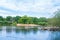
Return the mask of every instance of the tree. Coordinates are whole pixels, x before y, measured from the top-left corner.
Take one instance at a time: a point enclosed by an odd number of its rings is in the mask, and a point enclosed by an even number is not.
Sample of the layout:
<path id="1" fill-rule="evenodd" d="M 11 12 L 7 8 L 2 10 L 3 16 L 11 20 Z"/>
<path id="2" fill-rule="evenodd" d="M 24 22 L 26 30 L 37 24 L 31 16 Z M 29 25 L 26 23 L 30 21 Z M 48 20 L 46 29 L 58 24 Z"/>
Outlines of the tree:
<path id="1" fill-rule="evenodd" d="M 39 22 L 47 22 L 47 18 L 43 17 L 40 17 L 39 20 Z"/>
<path id="2" fill-rule="evenodd" d="M 47 18 L 43 17 L 40 17 L 39 20 L 38 24 L 43 26 L 47 25 Z"/>
<path id="3" fill-rule="evenodd" d="M 22 17 L 18 16 L 15 16 L 17 17 L 13 17 L 13 21 L 18 23 L 18 20 Z"/>
<path id="4" fill-rule="evenodd" d="M 27 24 L 31 24 L 32 22 L 32 21 L 31 17 L 27 17 L 26 15 L 22 17 L 17 21 L 20 23 Z"/>
<path id="5" fill-rule="evenodd" d="M 38 24 L 38 18 L 36 17 L 32 17 L 32 23 L 34 24 Z"/>
<path id="6" fill-rule="evenodd" d="M 3 25 L 4 18 L 1 16 L 0 17 L 0 25 Z"/>
<path id="7" fill-rule="evenodd" d="M 58 27 L 56 26 L 60 27 L 60 10 L 59 10 L 55 12 L 54 11 L 54 16 L 51 18 L 50 19 L 48 22 L 53 26 L 54 26 Z"/>
<path id="8" fill-rule="evenodd" d="M 55 16 L 52 18 L 56 18 L 54 19 L 55 21 L 54 20 L 55 23 L 54 24 L 56 25 L 54 26 L 59 26 L 60 28 L 60 10 L 59 10 L 55 12 Z"/>
<path id="9" fill-rule="evenodd" d="M 7 16 L 6 19 L 6 21 L 12 21 L 12 17 L 11 16 Z"/>
<path id="10" fill-rule="evenodd" d="M 4 19 L 1 15 L 0 17 L 0 21 L 3 21 Z"/>

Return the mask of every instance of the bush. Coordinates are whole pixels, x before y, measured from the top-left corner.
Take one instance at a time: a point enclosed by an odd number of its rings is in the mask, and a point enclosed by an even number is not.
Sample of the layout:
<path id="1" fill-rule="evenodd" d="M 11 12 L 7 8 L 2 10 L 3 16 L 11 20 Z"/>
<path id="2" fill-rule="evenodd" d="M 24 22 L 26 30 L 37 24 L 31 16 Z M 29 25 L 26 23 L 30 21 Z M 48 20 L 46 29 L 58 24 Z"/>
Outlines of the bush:
<path id="1" fill-rule="evenodd" d="M 18 22 L 13 22 L 12 25 L 16 25 L 17 23 Z"/>
<path id="2" fill-rule="evenodd" d="M 44 26 L 48 25 L 47 24 L 46 22 L 40 22 L 37 24 Z"/>

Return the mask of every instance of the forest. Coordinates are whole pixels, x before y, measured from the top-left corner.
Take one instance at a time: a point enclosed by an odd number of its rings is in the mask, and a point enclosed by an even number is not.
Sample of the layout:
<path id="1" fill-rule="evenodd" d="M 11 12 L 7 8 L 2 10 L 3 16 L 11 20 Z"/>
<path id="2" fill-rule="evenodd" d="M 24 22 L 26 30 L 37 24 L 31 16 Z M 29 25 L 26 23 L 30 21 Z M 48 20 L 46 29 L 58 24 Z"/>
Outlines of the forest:
<path id="1" fill-rule="evenodd" d="M 54 12 L 52 17 L 51 18 L 41 17 L 40 18 L 34 17 L 30 17 L 26 15 L 25 15 L 21 17 L 22 16 L 16 16 L 14 17 L 10 16 L 5 17 L 7 18 L 0 16 L 0 25 L 11 25 L 9 24 L 14 25 L 15 25 L 19 23 L 20 24 L 35 24 L 45 26 L 49 26 L 47 25 L 54 26 L 58 27 L 56 26 L 60 27 L 60 10 L 59 10 L 55 12 Z"/>

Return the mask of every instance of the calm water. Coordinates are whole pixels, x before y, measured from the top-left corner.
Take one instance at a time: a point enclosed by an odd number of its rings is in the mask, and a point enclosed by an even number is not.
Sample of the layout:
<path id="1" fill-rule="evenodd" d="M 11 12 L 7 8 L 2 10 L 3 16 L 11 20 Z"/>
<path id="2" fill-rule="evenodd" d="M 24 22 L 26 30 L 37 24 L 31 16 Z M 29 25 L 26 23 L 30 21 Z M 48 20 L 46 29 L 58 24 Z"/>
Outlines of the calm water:
<path id="1" fill-rule="evenodd" d="M 30 29 L 20 28 L 16 27 L 18 28 L 14 27 L 8 26 L 10 27 L 6 26 L 4 26 L 0 28 L 0 40 L 60 40 L 60 31 L 50 31 L 44 30 L 46 31 L 40 30 L 39 30 L 36 28 Z"/>

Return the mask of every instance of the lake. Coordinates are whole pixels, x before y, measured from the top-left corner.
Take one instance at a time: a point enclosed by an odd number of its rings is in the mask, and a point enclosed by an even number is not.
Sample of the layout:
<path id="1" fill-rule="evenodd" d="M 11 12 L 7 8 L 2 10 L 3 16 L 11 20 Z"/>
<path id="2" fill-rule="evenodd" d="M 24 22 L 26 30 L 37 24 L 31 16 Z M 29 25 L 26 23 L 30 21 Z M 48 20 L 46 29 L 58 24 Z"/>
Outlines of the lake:
<path id="1" fill-rule="evenodd" d="M 23 27 L 19 27 L 11 26 L 4 26 L 0 27 L 0 40 L 60 40 L 60 31 L 54 31 L 42 30 L 38 30 L 37 28 L 33 28 L 27 29 Z"/>

